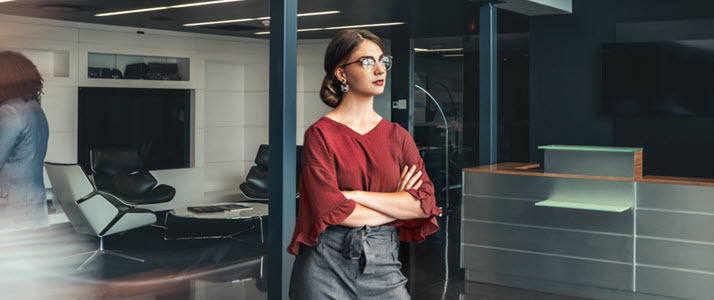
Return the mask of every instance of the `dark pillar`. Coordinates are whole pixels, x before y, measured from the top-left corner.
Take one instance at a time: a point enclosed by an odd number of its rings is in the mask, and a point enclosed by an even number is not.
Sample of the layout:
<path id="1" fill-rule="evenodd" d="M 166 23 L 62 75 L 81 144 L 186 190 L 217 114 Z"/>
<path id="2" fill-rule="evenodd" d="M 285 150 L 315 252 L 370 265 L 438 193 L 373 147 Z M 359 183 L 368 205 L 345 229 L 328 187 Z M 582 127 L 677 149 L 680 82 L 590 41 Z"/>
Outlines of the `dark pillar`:
<path id="1" fill-rule="evenodd" d="M 268 300 L 288 299 L 289 279 L 294 258 L 286 252 L 294 227 L 296 216 L 296 189 L 296 142 L 297 44 L 297 0 L 270 0 L 271 32 L 270 40 L 269 93 L 269 125 L 270 165 L 269 179 L 268 254 Z"/>
<path id="2" fill-rule="evenodd" d="M 392 121 L 398 123 L 413 135 L 414 91 L 414 40 L 410 38 L 407 31 L 402 34 L 396 34 L 391 41 L 391 54 L 394 58 L 394 65 L 391 70 L 392 88 L 391 99 L 392 107 L 391 111 Z"/>
<path id="3" fill-rule="evenodd" d="M 474 70 L 479 70 L 479 39 L 477 35 L 472 34 L 464 37 L 463 42 L 464 54 L 463 81 L 464 79 L 463 90 L 463 121 L 462 134 L 463 138 L 460 143 L 462 154 L 461 166 L 466 167 L 473 167 L 479 165 L 479 131 L 478 133 L 479 111 L 478 103 L 479 95 L 479 73 Z M 476 14 L 476 10 L 474 10 L 474 15 Z"/>
<path id="4" fill-rule="evenodd" d="M 497 11 L 491 2 L 483 4 L 479 9 L 479 74 L 480 78 L 479 91 L 479 164 L 484 165 L 497 163 L 497 134 L 498 130 L 497 121 L 497 67 L 498 63 L 497 56 Z"/>

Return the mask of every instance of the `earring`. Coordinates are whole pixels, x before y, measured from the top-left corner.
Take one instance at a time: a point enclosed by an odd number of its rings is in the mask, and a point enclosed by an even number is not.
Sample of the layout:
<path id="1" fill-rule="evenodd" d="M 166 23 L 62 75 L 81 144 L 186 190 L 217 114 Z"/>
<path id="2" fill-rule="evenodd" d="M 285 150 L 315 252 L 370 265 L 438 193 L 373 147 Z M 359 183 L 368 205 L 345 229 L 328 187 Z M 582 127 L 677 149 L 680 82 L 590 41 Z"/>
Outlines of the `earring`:
<path id="1" fill-rule="evenodd" d="M 345 93 L 349 91 L 349 87 L 346 82 L 346 80 L 343 80 L 341 86 L 341 92 L 344 93 Z"/>

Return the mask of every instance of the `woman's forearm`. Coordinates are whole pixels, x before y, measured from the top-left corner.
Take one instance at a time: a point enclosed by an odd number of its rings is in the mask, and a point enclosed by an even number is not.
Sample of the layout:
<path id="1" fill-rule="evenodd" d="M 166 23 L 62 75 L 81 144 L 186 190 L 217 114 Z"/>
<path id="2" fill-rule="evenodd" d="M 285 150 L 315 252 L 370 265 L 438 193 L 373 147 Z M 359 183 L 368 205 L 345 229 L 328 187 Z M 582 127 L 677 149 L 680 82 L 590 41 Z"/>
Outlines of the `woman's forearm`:
<path id="1" fill-rule="evenodd" d="M 390 216 L 372 209 L 366 207 L 359 204 L 357 204 L 354 210 L 351 215 L 346 218 L 343 222 L 339 224 L 344 226 L 351 227 L 361 227 L 365 225 L 374 226 L 383 225 L 398 220 L 395 218 Z"/>
<path id="2" fill-rule="evenodd" d="M 360 191 L 352 191 L 351 197 L 356 203 L 401 220 L 407 220 L 412 219 L 425 218 L 429 216 L 423 209 L 420 200 L 415 198 L 409 193 L 405 191 L 387 193 Z"/>

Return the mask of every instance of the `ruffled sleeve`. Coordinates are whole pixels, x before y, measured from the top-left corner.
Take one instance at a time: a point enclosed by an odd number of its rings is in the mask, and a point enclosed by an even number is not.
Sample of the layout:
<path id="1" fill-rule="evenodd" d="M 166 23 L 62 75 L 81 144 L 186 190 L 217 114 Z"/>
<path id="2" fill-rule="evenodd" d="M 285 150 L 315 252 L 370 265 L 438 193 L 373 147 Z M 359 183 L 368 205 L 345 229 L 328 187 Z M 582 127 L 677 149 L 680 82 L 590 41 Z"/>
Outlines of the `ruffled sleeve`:
<path id="1" fill-rule="evenodd" d="M 401 240 L 409 242 L 419 242 L 424 241 L 425 237 L 437 231 L 439 227 L 436 217 L 443 212 L 436 204 L 434 193 L 434 186 L 426 172 L 424 162 L 412 137 L 405 129 L 402 134 L 404 135 L 402 149 L 405 165 L 411 167 L 413 164 L 417 166 L 415 172 L 422 171 L 421 179 L 423 184 L 417 189 L 407 189 L 406 191 L 421 202 L 422 209 L 430 216 L 423 219 L 418 219 L 406 220 L 399 222 L 398 227 L 400 228 L 399 235 Z"/>
<path id="2" fill-rule="evenodd" d="M 325 139 L 317 128 L 311 127 L 305 132 L 302 156 L 302 167 L 298 187 L 300 196 L 297 219 L 292 241 L 288 248 L 288 252 L 294 255 L 298 255 L 300 243 L 313 247 L 317 242 L 319 234 L 323 232 L 328 226 L 340 224 L 354 211 L 356 204 L 353 200 L 347 199 L 339 189 L 336 174 L 336 169 L 332 154 L 325 144 Z"/>

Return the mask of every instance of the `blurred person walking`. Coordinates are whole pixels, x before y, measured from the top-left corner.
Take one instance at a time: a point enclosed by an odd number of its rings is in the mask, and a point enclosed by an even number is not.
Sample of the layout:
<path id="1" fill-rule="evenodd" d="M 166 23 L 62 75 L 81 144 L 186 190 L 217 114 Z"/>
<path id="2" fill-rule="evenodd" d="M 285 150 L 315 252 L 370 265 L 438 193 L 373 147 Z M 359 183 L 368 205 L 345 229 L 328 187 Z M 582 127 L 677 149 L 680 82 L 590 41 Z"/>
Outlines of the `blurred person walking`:
<path id="1" fill-rule="evenodd" d="M 3 50 L 0 54 L 0 232 L 43 227 L 48 225 L 48 214 L 43 177 L 43 164 L 47 150 L 49 132 L 47 119 L 40 105 L 40 98 L 43 86 L 43 79 L 35 65 L 21 53 Z"/>

